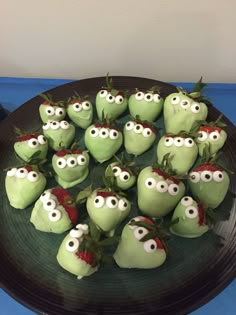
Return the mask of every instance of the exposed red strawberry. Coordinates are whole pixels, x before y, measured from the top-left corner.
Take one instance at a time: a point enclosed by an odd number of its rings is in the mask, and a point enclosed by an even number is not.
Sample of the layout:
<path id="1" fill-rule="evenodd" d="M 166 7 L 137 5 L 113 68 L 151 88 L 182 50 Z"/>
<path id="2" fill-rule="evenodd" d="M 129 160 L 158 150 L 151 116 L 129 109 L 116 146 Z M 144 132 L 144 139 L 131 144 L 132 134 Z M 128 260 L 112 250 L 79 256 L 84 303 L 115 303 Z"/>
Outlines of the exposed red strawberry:
<path id="1" fill-rule="evenodd" d="M 56 106 L 54 104 L 48 101 L 44 101 L 44 102 L 40 104 L 43 105 L 50 106 L 48 105 L 52 106 Z"/>
<path id="2" fill-rule="evenodd" d="M 201 126 L 199 129 L 199 131 L 204 131 L 208 133 L 209 134 L 215 131 L 218 131 L 220 134 L 222 130 L 222 128 L 218 127 L 214 126 L 216 127 L 208 126 Z"/>
<path id="3" fill-rule="evenodd" d="M 116 194 L 112 192 L 104 191 L 99 191 L 95 194 L 98 196 L 101 196 L 105 198 L 112 196 L 115 196 L 116 198 Z"/>
<path id="4" fill-rule="evenodd" d="M 141 220 L 152 225 L 154 225 L 154 222 L 150 219 L 145 217 Z"/>
<path id="5" fill-rule="evenodd" d="M 97 128 L 102 128 L 113 129 L 119 132 L 119 129 L 117 127 L 109 125 L 110 124 L 102 123 L 96 123 L 93 125 Z"/>
<path id="6" fill-rule="evenodd" d="M 197 203 L 199 218 L 198 224 L 201 226 L 206 224 L 206 219 L 204 211 L 202 206 L 200 202 L 197 202 Z"/>
<path id="7" fill-rule="evenodd" d="M 67 155 L 76 154 L 82 154 L 83 152 L 83 150 L 59 150 L 61 151 L 57 151 L 56 154 L 55 152 L 56 156 L 61 157 L 63 157 Z"/>
<path id="8" fill-rule="evenodd" d="M 155 242 L 156 242 L 157 248 L 162 249 L 166 250 L 165 249 L 163 243 L 161 242 L 159 238 L 154 238 Z"/>
<path id="9" fill-rule="evenodd" d="M 92 266 L 93 267 L 97 266 L 96 265 L 96 263 L 94 259 L 94 254 L 90 252 L 86 251 L 80 251 L 82 252 L 78 252 L 77 251 L 76 256 L 79 258 L 84 261 L 88 264 Z"/>
<path id="10" fill-rule="evenodd" d="M 153 172 L 159 175 L 160 176 L 162 176 L 166 181 L 167 179 L 172 181 L 174 183 L 178 185 L 180 182 L 181 181 L 177 179 L 171 176 L 170 176 L 159 169 L 153 167 L 152 169 L 152 173 Z"/>
<path id="11" fill-rule="evenodd" d="M 31 134 L 23 135 L 19 137 L 17 137 L 16 142 L 20 142 L 27 141 L 31 139 L 37 139 L 39 135 L 40 134 L 35 133 L 33 134 Z"/>
<path id="12" fill-rule="evenodd" d="M 200 172 L 205 171 L 205 170 L 214 172 L 217 171 L 222 171 L 222 169 L 217 166 L 216 166 L 212 164 L 206 163 L 207 164 L 203 164 L 199 166 L 192 170 L 194 171 L 191 172 Z"/>
<path id="13" fill-rule="evenodd" d="M 33 171 L 33 168 L 30 166 L 24 166 L 23 168 L 27 170 L 29 172 Z M 21 167 L 20 166 L 20 168 L 21 168 Z"/>

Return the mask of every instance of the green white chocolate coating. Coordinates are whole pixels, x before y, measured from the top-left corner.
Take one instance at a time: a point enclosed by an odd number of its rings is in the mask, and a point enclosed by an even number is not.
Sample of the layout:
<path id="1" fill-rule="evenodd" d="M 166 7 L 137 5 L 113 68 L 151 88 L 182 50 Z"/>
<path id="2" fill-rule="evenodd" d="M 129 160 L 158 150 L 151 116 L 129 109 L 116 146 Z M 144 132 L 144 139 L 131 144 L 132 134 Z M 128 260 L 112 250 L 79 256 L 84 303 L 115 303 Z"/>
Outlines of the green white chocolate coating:
<path id="1" fill-rule="evenodd" d="M 180 181 L 172 177 L 167 175 L 158 169 L 150 166 L 148 166 L 141 171 L 138 177 L 137 184 L 137 196 L 138 206 L 141 212 L 149 216 L 154 217 L 161 217 L 167 215 L 176 206 L 179 201 L 183 196 L 185 192 L 185 188 L 184 184 Z"/>
<path id="2" fill-rule="evenodd" d="M 110 166 L 112 169 L 113 173 L 115 177 L 116 186 L 122 190 L 126 190 L 130 188 L 134 185 L 136 181 L 136 177 L 129 168 L 127 168 L 121 165 L 117 162 L 112 162 L 114 163 L 109 164 L 105 172 L 105 176 L 108 176 Z"/>
<path id="3" fill-rule="evenodd" d="M 177 175 L 182 174 L 187 174 L 190 169 L 193 165 L 198 155 L 198 148 L 196 144 L 193 139 L 189 137 L 185 138 L 178 136 L 169 135 L 167 134 L 162 137 L 158 143 L 157 148 L 157 160 L 160 164 L 165 155 L 169 153 L 170 162 L 173 169 Z"/>
<path id="4" fill-rule="evenodd" d="M 140 116 L 139 117 L 139 119 L 144 120 L 151 122 L 155 121 L 160 114 L 163 108 L 163 103 L 164 101 L 158 93 L 153 91 L 137 91 L 129 97 L 128 103 L 129 111 L 132 117 Z"/>
<path id="5" fill-rule="evenodd" d="M 93 119 L 93 107 L 90 101 L 78 99 L 79 100 L 75 100 L 71 101 L 67 108 L 67 113 L 69 117 L 75 124 L 76 125 L 84 129 L 88 128 L 91 124 Z"/>
<path id="6" fill-rule="evenodd" d="M 146 241 L 142 241 L 140 240 L 150 232 L 147 228 L 131 225 L 128 222 L 125 226 L 122 232 L 121 239 L 115 252 L 113 256 L 118 266 L 122 268 L 134 268 L 149 269 L 158 267 L 162 265 L 165 261 L 167 256 L 165 250 L 161 241 L 157 238 L 152 238 Z M 150 220 L 141 216 L 131 219 L 137 221 L 145 221 L 149 222 Z"/>
<path id="7" fill-rule="evenodd" d="M 199 103 L 194 100 L 183 93 L 179 92 L 180 93 L 172 93 L 165 99 L 164 104 L 164 118 L 166 133 L 178 134 L 181 130 L 182 131 L 190 132 L 195 125 L 197 121 L 206 120 L 208 112 L 208 108 L 205 104 L 201 102 Z"/>
<path id="8" fill-rule="evenodd" d="M 33 203 L 40 195 L 43 191 L 46 185 L 46 179 L 44 175 L 40 172 L 33 170 L 33 168 L 29 166 L 24 167 L 8 169 L 5 182 L 6 193 L 11 206 L 17 209 L 23 209 L 27 207 Z"/>
<path id="9" fill-rule="evenodd" d="M 51 104 L 48 102 L 43 102 L 39 107 L 39 113 L 42 121 L 45 123 L 49 120 L 60 121 L 64 119 L 66 115 L 66 111 L 64 107 L 58 106 Z"/>
<path id="10" fill-rule="evenodd" d="M 169 228 L 172 233 L 182 237 L 189 238 L 194 238 L 199 237 L 205 233 L 209 230 L 206 220 L 205 214 L 202 205 L 194 200 L 189 196 L 184 196 L 181 200 L 175 209 L 172 217 L 172 221 L 179 219 L 178 223 L 174 224 Z"/>
<path id="11" fill-rule="evenodd" d="M 78 217 L 77 209 L 69 203 L 72 199 L 69 193 L 65 189 L 61 188 L 54 188 L 46 190 L 42 193 L 40 197 L 36 202 L 31 215 L 30 222 L 34 225 L 36 229 L 45 232 L 62 233 L 72 228 L 73 225 L 76 224 Z"/>
<path id="12" fill-rule="evenodd" d="M 102 163 L 112 158 L 122 145 L 123 139 L 122 133 L 115 127 L 106 124 L 100 123 L 95 123 L 86 129 L 85 134 L 85 139 L 84 137 L 85 144 L 91 154 L 98 162 Z"/>
<path id="13" fill-rule="evenodd" d="M 153 128 L 149 125 L 148 124 L 136 121 L 129 121 L 125 124 L 124 129 L 124 143 L 125 149 L 129 154 L 133 154 L 136 156 L 140 155 L 146 151 L 151 147 L 154 142 L 156 138 L 156 134 L 154 128 Z"/>
<path id="14" fill-rule="evenodd" d="M 63 148 L 67 148 L 70 146 L 74 139 L 75 135 L 75 129 L 74 125 L 73 125 L 68 122 L 63 120 L 64 121 L 57 122 L 59 121 L 49 121 L 44 124 L 43 125 L 43 130 L 44 134 L 48 141 L 49 145 L 53 150 L 57 151 L 61 149 L 63 146 Z"/>

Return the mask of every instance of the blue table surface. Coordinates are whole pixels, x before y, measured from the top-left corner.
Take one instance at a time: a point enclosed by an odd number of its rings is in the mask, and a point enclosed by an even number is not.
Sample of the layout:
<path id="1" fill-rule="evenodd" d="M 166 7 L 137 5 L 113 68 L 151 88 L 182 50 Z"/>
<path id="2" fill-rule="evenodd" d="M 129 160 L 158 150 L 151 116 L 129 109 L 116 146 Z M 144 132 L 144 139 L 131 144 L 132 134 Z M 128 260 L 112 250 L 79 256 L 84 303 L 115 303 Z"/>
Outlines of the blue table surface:
<path id="1" fill-rule="evenodd" d="M 16 78 L 12 78 L 0 77 L 0 104 L 11 112 L 36 95 L 63 84 L 71 82 L 73 80 L 57 79 L 38 79 Z M 217 108 L 236 125 L 236 112 L 235 108 L 236 104 L 236 84 L 209 83 L 205 89 L 205 93 L 211 100 L 216 108 Z M 218 295 L 208 303 L 191 313 L 191 315 L 207 315 L 211 314 L 218 315 L 231 315 L 236 314 L 236 280 L 234 280 Z M 11 297 L 0 288 L 0 315 L 33 315 L 35 313 L 25 307 Z M 172 82 L 172 84 L 191 90 L 192 86 L 192 83 Z"/>

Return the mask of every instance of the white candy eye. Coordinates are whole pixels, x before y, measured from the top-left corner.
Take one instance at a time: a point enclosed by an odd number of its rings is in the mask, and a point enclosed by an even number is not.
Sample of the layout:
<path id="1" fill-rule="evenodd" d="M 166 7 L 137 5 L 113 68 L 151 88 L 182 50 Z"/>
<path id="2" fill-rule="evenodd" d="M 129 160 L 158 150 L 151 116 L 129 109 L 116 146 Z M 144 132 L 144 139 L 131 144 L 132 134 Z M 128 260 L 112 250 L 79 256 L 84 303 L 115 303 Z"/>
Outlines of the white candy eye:
<path id="1" fill-rule="evenodd" d="M 196 183 L 200 181 L 200 177 L 201 177 L 199 173 L 197 172 L 191 172 L 190 175 L 190 181 L 194 183 Z"/>
<path id="2" fill-rule="evenodd" d="M 100 97 L 105 98 L 107 96 L 108 92 L 107 90 L 101 90 L 99 93 Z"/>
<path id="3" fill-rule="evenodd" d="M 164 181 L 159 181 L 158 183 L 157 181 L 156 187 L 157 191 L 161 192 L 162 193 L 166 192 L 168 189 L 168 183 Z"/>
<path id="4" fill-rule="evenodd" d="M 157 245 L 155 241 L 156 240 L 151 239 L 149 240 L 145 242 L 144 241 L 144 246 L 143 244 L 145 252 L 150 253 L 152 253 L 156 251 L 157 249 Z"/>
<path id="5" fill-rule="evenodd" d="M 145 181 L 145 185 L 146 187 L 151 189 L 155 187 L 156 187 L 156 180 L 155 179 L 150 177 L 151 178 L 147 178 Z"/>
<path id="6" fill-rule="evenodd" d="M 47 143 L 47 142 L 46 138 L 42 135 L 39 135 L 37 139 L 38 139 L 39 144 L 41 144 L 42 145 Z"/>
<path id="7" fill-rule="evenodd" d="M 178 96 L 174 96 L 173 98 L 172 96 L 171 103 L 171 104 L 176 105 L 180 102 L 180 97 Z"/>
<path id="8" fill-rule="evenodd" d="M 125 125 L 125 129 L 129 131 L 133 129 L 135 125 L 135 123 L 131 121 L 127 122 Z"/>
<path id="9" fill-rule="evenodd" d="M 74 157 L 69 157 L 66 161 L 67 166 L 73 168 L 71 167 L 75 167 L 77 164 L 77 159 Z"/>
<path id="10" fill-rule="evenodd" d="M 118 105 L 123 103 L 124 99 L 122 95 L 117 95 L 115 98 L 115 103 L 118 104 Z"/>
<path id="11" fill-rule="evenodd" d="M 29 140 L 28 141 L 28 146 L 31 148 L 36 148 L 40 145 L 39 144 L 38 140 L 37 140 L 33 138 Z"/>
<path id="12" fill-rule="evenodd" d="M 158 94 L 154 94 L 153 97 L 153 99 L 155 103 L 159 103 L 161 100 L 161 96 Z"/>
<path id="13" fill-rule="evenodd" d="M 22 178 L 22 179 L 27 177 L 28 173 L 28 171 L 24 168 L 19 168 L 18 170 L 17 168 L 16 175 L 17 178 Z"/>
<path id="14" fill-rule="evenodd" d="M 84 233 L 85 232 L 81 229 L 77 227 L 76 227 L 72 229 L 69 234 L 72 238 L 80 238 Z"/>
<path id="15" fill-rule="evenodd" d="M 195 103 L 191 105 L 191 111 L 194 113 L 199 113 L 201 109 L 200 104 L 199 103 Z"/>
<path id="16" fill-rule="evenodd" d="M 57 204 L 56 205 L 56 201 L 52 199 L 48 199 L 44 201 L 43 204 L 43 208 L 48 211 L 51 211 L 55 209 Z"/>
<path id="17" fill-rule="evenodd" d="M 72 252 L 70 253 L 74 253 L 78 250 L 79 246 L 79 240 L 75 238 L 72 238 L 67 241 L 65 246 L 67 251 Z"/>
<path id="18" fill-rule="evenodd" d="M 77 157 L 77 161 L 78 165 L 82 165 L 81 166 L 86 164 L 87 163 L 87 159 L 84 155 L 80 155 Z"/>
<path id="19" fill-rule="evenodd" d="M 117 208 L 118 206 L 118 199 L 115 197 L 108 197 L 106 200 L 106 206 L 109 208 Z"/>
<path id="20" fill-rule="evenodd" d="M 181 199 L 181 204 L 184 206 L 188 206 L 192 205 L 193 201 L 193 200 L 190 196 L 186 196 Z"/>
<path id="21" fill-rule="evenodd" d="M 143 132 L 142 133 L 144 137 L 150 137 L 152 134 L 152 130 L 149 128 L 144 128 Z"/>
<path id="22" fill-rule="evenodd" d="M 45 130 L 48 130 L 50 127 L 50 122 L 45 122 L 47 123 L 44 123 L 42 127 L 44 131 Z"/>
<path id="23" fill-rule="evenodd" d="M 109 137 L 109 130 L 105 128 L 101 128 L 99 132 L 99 136 L 102 138 L 104 138 L 104 139 Z"/>
<path id="24" fill-rule="evenodd" d="M 185 99 L 186 100 L 182 100 L 180 103 L 180 105 L 182 108 L 186 108 L 190 107 L 190 101 L 189 101 Z"/>
<path id="25" fill-rule="evenodd" d="M 217 182 L 222 182 L 224 180 L 224 176 L 223 172 L 219 171 L 215 171 L 214 173 L 213 171 L 213 180 Z"/>
<path id="26" fill-rule="evenodd" d="M 201 180 L 205 182 L 210 182 L 212 179 L 212 173 L 213 172 L 209 171 L 206 170 L 202 172 L 201 175 Z"/>
<path id="27" fill-rule="evenodd" d="M 193 207 L 194 206 L 190 206 L 185 209 L 185 214 L 187 218 L 193 219 L 197 217 L 198 216 L 198 212 L 197 208 Z"/>
<path id="28" fill-rule="evenodd" d="M 112 170 L 115 176 L 117 177 L 121 174 L 121 170 L 118 166 L 114 166 L 113 168 L 112 166 Z"/>
<path id="29" fill-rule="evenodd" d="M 64 120 L 60 122 L 60 126 L 61 128 L 66 130 L 70 128 L 70 126 L 69 122 L 68 122 Z"/>
<path id="30" fill-rule="evenodd" d="M 197 139 L 200 141 L 205 141 L 208 137 L 208 133 L 204 131 L 199 131 L 198 133 L 199 135 Z"/>
<path id="31" fill-rule="evenodd" d="M 51 106 L 47 106 L 45 110 L 45 111 L 48 117 L 49 116 L 53 116 L 55 113 L 55 111 L 53 107 Z"/>
<path id="32" fill-rule="evenodd" d="M 27 179 L 31 182 L 36 182 L 39 178 L 39 174 L 38 173 L 34 171 L 30 171 L 27 176 Z"/>
<path id="33" fill-rule="evenodd" d="M 61 117 L 65 115 L 65 110 L 62 108 L 57 108 L 55 111 L 55 115 L 59 117 Z"/>
<path id="34" fill-rule="evenodd" d="M 94 205 L 96 208 L 100 208 L 104 206 L 105 202 L 105 199 L 101 196 L 96 196 L 95 200 L 94 201 Z"/>
<path id="35" fill-rule="evenodd" d="M 82 106 L 83 110 L 87 111 L 91 109 L 91 103 L 87 101 L 83 101 L 85 102 L 82 102 Z"/>
<path id="36" fill-rule="evenodd" d="M 119 177 L 121 178 L 119 179 L 123 182 L 127 182 L 130 178 L 130 174 L 126 171 L 122 171 Z"/>
<path id="37" fill-rule="evenodd" d="M 144 100 L 147 102 L 151 102 L 153 99 L 153 94 L 149 93 L 148 93 L 144 95 Z"/>
<path id="38" fill-rule="evenodd" d="M 114 103 L 115 99 L 115 97 L 109 93 L 108 93 L 106 97 L 106 101 L 109 103 Z"/>
<path id="39" fill-rule="evenodd" d="M 17 168 L 12 168 L 7 171 L 7 176 L 11 177 L 15 175 L 17 170 Z"/>
<path id="40" fill-rule="evenodd" d="M 56 130 L 60 128 L 60 123 L 57 121 L 51 121 L 50 124 L 51 129 Z"/>
<path id="41" fill-rule="evenodd" d="M 62 158 L 59 158 L 56 162 L 57 167 L 63 169 L 61 168 L 65 168 L 67 164 L 66 160 L 65 159 L 61 157 Z"/>
<path id="42" fill-rule="evenodd" d="M 145 218 L 140 216 L 139 217 L 135 217 L 130 220 L 128 224 L 129 228 L 133 230 L 137 228 L 137 226 L 135 225 L 130 225 L 131 222 L 139 222 L 143 219 L 141 218 Z"/>
<path id="43" fill-rule="evenodd" d="M 77 228 L 83 231 L 84 232 L 82 233 L 87 235 L 89 232 L 89 226 L 86 224 L 77 224 L 76 227 Z"/>
<path id="44" fill-rule="evenodd" d="M 59 210 L 55 209 L 55 210 L 49 212 L 48 217 L 51 222 L 56 222 L 60 220 L 62 215 L 61 216 L 61 212 Z"/>
<path id="45" fill-rule="evenodd" d="M 90 131 L 90 136 L 93 137 L 97 137 L 99 134 L 99 129 L 97 128 L 92 128 Z"/>
<path id="46" fill-rule="evenodd" d="M 118 209 L 121 211 L 125 211 L 128 207 L 128 201 L 125 199 L 120 199 L 118 203 Z"/>
<path id="47" fill-rule="evenodd" d="M 184 144 L 184 139 L 181 137 L 175 137 L 174 140 L 174 145 L 177 147 L 182 147 Z"/>
<path id="48" fill-rule="evenodd" d="M 178 194 L 179 192 L 179 186 L 176 184 L 170 184 L 168 188 L 168 191 L 170 195 L 174 196 Z"/>
<path id="49" fill-rule="evenodd" d="M 213 131 L 215 132 L 211 132 L 209 136 L 209 139 L 212 141 L 216 141 L 220 139 L 220 133 L 217 131 Z"/>
<path id="50" fill-rule="evenodd" d="M 135 95 L 136 100 L 140 101 L 141 100 L 144 98 L 144 93 L 139 91 L 139 93 L 138 91 Z"/>
<path id="51" fill-rule="evenodd" d="M 117 139 L 119 136 L 119 132 L 117 130 L 113 129 L 111 129 L 109 135 L 110 139 Z"/>
<path id="52" fill-rule="evenodd" d="M 50 199 L 51 195 L 52 194 L 48 191 L 46 191 L 42 193 L 40 197 L 40 200 L 43 204 L 46 200 Z"/>
<path id="53" fill-rule="evenodd" d="M 79 103 L 77 102 L 72 105 L 74 111 L 76 112 L 80 112 L 82 109 L 82 105 Z"/>
<path id="54" fill-rule="evenodd" d="M 168 147 L 172 146 L 174 142 L 174 139 L 171 137 L 165 137 L 164 141 L 164 145 Z"/>
<path id="55" fill-rule="evenodd" d="M 184 146 L 187 147 L 193 147 L 194 146 L 194 142 L 192 138 L 186 138 L 184 141 Z"/>
<path id="56" fill-rule="evenodd" d="M 134 132 L 138 134 L 142 133 L 144 128 L 143 127 L 141 124 L 136 124 L 134 127 Z"/>
<path id="57" fill-rule="evenodd" d="M 136 227 L 138 228 L 134 229 L 134 235 L 137 240 L 139 240 L 143 238 L 144 236 L 148 234 L 148 230 L 146 228 L 142 227 Z"/>

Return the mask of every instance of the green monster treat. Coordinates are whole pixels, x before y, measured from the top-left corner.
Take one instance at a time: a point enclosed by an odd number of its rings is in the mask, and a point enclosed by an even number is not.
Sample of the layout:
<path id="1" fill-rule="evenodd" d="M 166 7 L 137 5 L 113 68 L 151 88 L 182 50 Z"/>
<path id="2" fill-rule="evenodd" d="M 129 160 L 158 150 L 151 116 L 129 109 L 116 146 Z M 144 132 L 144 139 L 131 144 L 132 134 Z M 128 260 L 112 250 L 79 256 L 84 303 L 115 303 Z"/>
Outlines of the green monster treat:
<path id="1" fill-rule="evenodd" d="M 175 135 L 167 134 L 162 137 L 158 143 L 157 148 L 157 160 L 160 164 L 166 154 L 169 154 L 172 167 L 177 175 L 183 174 L 187 174 L 190 169 L 193 165 L 198 155 L 198 148 L 194 140 L 190 137 L 186 135 Z"/>
<path id="2" fill-rule="evenodd" d="M 23 209 L 27 207 L 33 203 L 40 195 L 43 191 L 46 185 L 46 179 L 44 175 L 33 167 L 27 165 L 27 166 L 16 168 L 12 168 L 7 171 L 7 175 L 5 181 L 6 194 L 12 207 L 18 209 Z"/>
<path id="3" fill-rule="evenodd" d="M 58 233 L 56 234 L 62 233 L 72 228 L 76 224 L 78 217 L 78 212 L 76 208 L 73 204 L 72 198 L 68 192 L 68 191 L 62 188 L 54 188 L 46 190 L 42 193 L 40 197 L 36 202 L 31 215 L 30 221 L 35 227 L 38 230 L 45 232 Z"/>
<path id="4" fill-rule="evenodd" d="M 105 188 L 104 189 L 100 188 L 95 190 L 91 193 L 87 199 L 87 204 L 86 202 L 87 209 L 89 216 L 96 225 L 101 231 L 113 236 L 116 228 L 128 215 L 131 209 L 131 205 L 129 201 L 124 197 L 119 194 L 109 190 Z"/>
<path id="5" fill-rule="evenodd" d="M 176 206 L 179 201 L 183 196 L 185 192 L 185 187 L 183 183 L 179 180 L 170 175 L 165 171 L 159 167 L 154 167 L 148 166 L 141 171 L 138 177 L 137 184 L 137 196 L 138 206 L 141 212 L 151 217 L 161 217 L 166 215 Z"/>
<path id="6" fill-rule="evenodd" d="M 205 212 L 201 203 L 194 200 L 189 196 L 184 196 L 181 200 L 175 209 L 173 214 L 172 221 L 178 221 L 169 228 L 172 233 L 182 237 L 189 238 L 195 238 L 201 236 L 209 230 L 209 227 L 207 223 Z"/>
<path id="7" fill-rule="evenodd" d="M 127 153 L 132 154 L 136 156 L 140 155 L 147 151 L 149 149 L 150 149 L 156 138 L 156 132 L 153 126 L 145 122 L 144 122 L 137 120 L 133 120 L 127 122 L 124 127 L 124 145 Z"/>
<path id="8" fill-rule="evenodd" d="M 73 125 L 68 122 L 63 120 L 64 121 L 57 122 L 59 121 L 49 121 L 44 124 L 43 125 L 43 130 L 44 134 L 48 141 L 51 148 L 56 151 L 61 149 L 61 147 L 67 148 L 70 146 L 74 139 L 75 135 L 75 129 L 74 125 Z"/>
<path id="9" fill-rule="evenodd" d="M 130 115 L 133 117 L 139 116 L 140 119 L 143 120 L 151 122 L 155 121 L 160 114 L 163 108 L 163 103 L 164 101 L 162 97 L 161 97 L 157 87 L 154 87 L 148 90 L 144 91 L 143 91 L 136 89 L 134 93 L 129 97 L 128 104 Z"/>
<path id="10" fill-rule="evenodd" d="M 89 171 L 89 156 L 87 152 L 82 150 L 61 150 L 56 152 L 53 156 L 52 161 L 52 166 L 56 174 L 55 178 L 58 183 L 64 188 L 69 188 L 74 186 L 82 182 L 87 178 Z"/>
<path id="11" fill-rule="evenodd" d="M 105 171 L 105 177 L 110 177 L 112 172 L 112 177 L 113 175 L 115 179 L 115 183 L 118 188 L 122 190 L 126 190 L 130 188 L 135 184 L 136 180 L 136 174 L 132 168 L 132 167 L 127 166 L 122 164 L 123 163 L 116 162 L 112 162 L 114 163 L 109 164 Z"/>
<path id="12" fill-rule="evenodd" d="M 107 123 L 95 123 L 86 129 L 85 134 L 85 139 L 84 137 L 85 144 L 91 154 L 98 162 L 102 163 L 108 160 L 113 157 L 115 153 L 119 150 L 123 142 L 123 138 L 122 134 L 117 127 L 112 126 Z"/>
<path id="13" fill-rule="evenodd" d="M 117 89 L 113 88 L 112 83 L 112 79 L 107 76 L 106 81 L 107 86 L 101 89 L 97 94 L 95 104 L 96 102 L 96 107 L 97 113 L 99 120 L 103 120 L 104 118 L 109 119 L 115 119 L 121 115 L 127 108 L 128 104 L 128 101 L 123 92 Z"/>
<path id="14" fill-rule="evenodd" d="M 88 128 L 91 124 L 93 119 L 93 107 L 91 103 L 91 102 L 84 98 L 80 98 L 80 96 L 78 95 L 69 99 L 67 109 L 67 113 L 69 117 L 75 124 L 76 125 L 84 129 Z"/>
<path id="15" fill-rule="evenodd" d="M 39 108 L 39 112 L 41 120 L 45 123 L 49 120 L 60 121 L 64 119 L 66 115 L 66 111 L 64 105 L 65 104 L 61 101 L 57 102 L 53 102 L 51 98 L 45 95 L 41 94 L 40 96 L 45 100 L 44 102 L 40 104 Z"/>
<path id="16" fill-rule="evenodd" d="M 226 195 L 229 188 L 230 180 L 228 174 L 222 168 L 212 164 L 213 163 L 205 163 L 193 169 L 189 175 L 189 179 L 188 181 L 190 189 L 193 195 L 196 200 L 200 200 L 203 204 L 210 208 L 214 209 L 218 207 L 223 201 Z"/>
<path id="17" fill-rule="evenodd" d="M 30 134 L 25 134 L 21 136 L 17 137 L 16 141 L 14 144 L 14 149 L 16 153 L 23 161 L 28 162 L 29 162 L 37 152 L 38 154 L 36 159 L 43 160 L 46 158 L 48 150 L 48 142 L 46 138 L 44 136 L 37 133 L 34 133 Z"/>
<path id="18" fill-rule="evenodd" d="M 113 256 L 118 266 L 122 268 L 135 268 L 148 269 L 155 268 L 161 266 L 165 262 L 167 255 L 163 244 L 157 236 L 156 231 L 154 224 L 150 219 L 143 217 L 139 216 L 139 217 L 134 218 L 127 224 L 125 226 L 122 232 L 121 239 L 115 252 Z"/>

